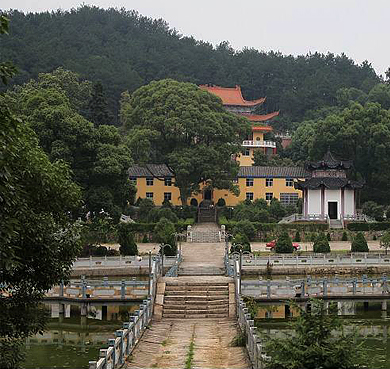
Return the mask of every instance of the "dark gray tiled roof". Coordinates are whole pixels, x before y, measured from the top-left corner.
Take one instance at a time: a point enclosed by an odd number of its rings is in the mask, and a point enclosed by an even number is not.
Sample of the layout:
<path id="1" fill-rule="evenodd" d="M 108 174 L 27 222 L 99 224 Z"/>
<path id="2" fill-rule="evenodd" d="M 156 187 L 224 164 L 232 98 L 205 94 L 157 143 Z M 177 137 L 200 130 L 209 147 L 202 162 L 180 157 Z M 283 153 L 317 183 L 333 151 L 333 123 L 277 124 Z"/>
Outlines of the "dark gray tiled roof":
<path id="1" fill-rule="evenodd" d="M 310 177 L 310 173 L 306 171 L 303 167 L 277 167 L 255 166 L 243 166 L 239 168 L 238 177 L 266 178 L 268 177 L 271 178 L 306 178 Z"/>
<path id="2" fill-rule="evenodd" d="M 336 158 L 330 151 L 328 148 L 327 154 L 326 152 L 322 160 L 317 162 L 307 162 L 305 167 L 309 170 L 322 169 L 350 169 L 352 166 L 352 161 L 348 160 L 344 160 Z"/>
<path id="3" fill-rule="evenodd" d="M 363 183 L 361 182 L 349 180 L 346 178 L 319 177 L 318 177 L 316 178 L 311 178 L 305 181 L 300 181 L 297 183 L 295 183 L 295 188 L 300 189 L 308 188 L 309 189 L 316 189 L 322 186 L 329 189 L 350 188 L 354 189 L 358 189 L 363 187 Z"/>
<path id="4" fill-rule="evenodd" d="M 146 164 L 144 165 L 135 165 L 131 166 L 128 170 L 128 173 L 129 177 L 174 177 L 174 175 L 169 169 L 167 165 L 163 164 Z"/>

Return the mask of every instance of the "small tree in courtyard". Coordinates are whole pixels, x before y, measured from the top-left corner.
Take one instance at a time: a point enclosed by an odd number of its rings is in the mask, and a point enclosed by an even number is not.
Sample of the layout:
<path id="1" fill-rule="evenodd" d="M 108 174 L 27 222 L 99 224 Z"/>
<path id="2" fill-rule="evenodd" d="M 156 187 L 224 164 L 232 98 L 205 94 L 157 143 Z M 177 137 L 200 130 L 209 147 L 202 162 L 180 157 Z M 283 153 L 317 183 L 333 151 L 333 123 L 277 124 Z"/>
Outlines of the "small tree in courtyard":
<path id="1" fill-rule="evenodd" d="M 383 247 L 385 250 L 386 255 L 387 255 L 387 251 L 390 246 L 390 232 L 388 231 L 387 230 L 381 238 L 380 241 L 380 247 Z"/>
<path id="2" fill-rule="evenodd" d="M 120 245 L 120 254 L 123 255 L 138 255 L 138 250 L 137 245 L 134 239 L 133 233 L 129 230 L 128 224 L 124 223 L 120 223 L 119 225 L 118 223 L 118 241 Z"/>
<path id="3" fill-rule="evenodd" d="M 237 233 L 232 241 L 232 244 L 230 252 L 232 253 L 235 252 L 240 252 L 240 250 L 244 252 L 245 251 L 251 252 L 251 247 L 250 242 L 248 238 L 245 234 Z"/>
<path id="4" fill-rule="evenodd" d="M 299 230 L 297 230 L 295 234 L 295 236 L 293 240 L 295 242 L 301 242 L 301 238 Z"/>
<path id="5" fill-rule="evenodd" d="M 326 235 L 323 232 L 319 234 L 314 242 L 313 249 L 314 252 L 317 253 L 328 253 L 330 252 L 330 248 L 328 239 Z"/>
<path id="6" fill-rule="evenodd" d="M 164 255 L 171 256 L 175 256 L 177 252 L 177 247 L 175 241 L 175 228 L 172 222 L 165 218 L 161 218 L 159 222 L 156 225 L 154 229 L 154 234 L 157 241 L 161 244 L 168 244 L 172 247 L 166 247 L 164 250 Z"/>
<path id="7" fill-rule="evenodd" d="M 353 239 L 351 245 L 351 251 L 354 252 L 368 252 L 369 250 L 368 245 L 363 233 L 362 232 L 358 232 L 356 236 Z"/>
<path id="8" fill-rule="evenodd" d="M 283 231 L 277 240 L 275 248 L 275 252 L 278 253 L 293 253 L 294 250 L 291 239 L 286 231 Z"/>
<path id="9" fill-rule="evenodd" d="M 349 334 L 345 334 L 343 328 L 343 323 L 337 314 L 337 305 L 330 305 L 328 310 L 323 300 L 311 300 L 311 311 L 307 311 L 296 304 L 292 304 L 293 308 L 299 311 L 299 315 L 297 319 L 291 323 L 291 333 L 287 333 L 285 338 L 277 338 L 269 337 L 264 348 L 269 359 L 265 363 L 266 369 L 354 369 L 359 368 L 362 363 L 367 364 L 367 360 L 361 344 L 356 344 L 356 333 Z"/>

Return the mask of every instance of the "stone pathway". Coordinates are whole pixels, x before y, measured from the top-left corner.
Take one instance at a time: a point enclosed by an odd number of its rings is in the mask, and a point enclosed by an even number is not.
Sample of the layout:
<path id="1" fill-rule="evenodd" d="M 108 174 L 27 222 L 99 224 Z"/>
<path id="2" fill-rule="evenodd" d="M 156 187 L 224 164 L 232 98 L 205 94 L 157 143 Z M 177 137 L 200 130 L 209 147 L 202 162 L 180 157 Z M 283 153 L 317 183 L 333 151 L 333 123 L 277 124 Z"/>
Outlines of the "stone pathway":
<path id="1" fill-rule="evenodd" d="M 250 368 L 245 350 L 241 347 L 232 347 L 231 342 L 237 333 L 237 324 L 235 320 L 227 318 L 221 319 L 186 319 L 174 320 L 164 319 L 159 322 L 154 321 L 150 328 L 145 333 L 140 342 L 127 362 L 127 368 L 131 369 L 142 368 L 185 368 L 192 340 L 194 344 L 194 355 L 190 367 L 202 369 L 213 368 L 232 368 L 243 369 Z"/>
<path id="2" fill-rule="evenodd" d="M 167 317 L 157 320 L 156 315 L 150 327 L 146 331 L 127 362 L 127 368 L 131 369 L 142 368 L 186 368 L 203 369 L 220 368 L 245 369 L 251 367 L 245 347 L 231 347 L 232 341 L 239 331 L 236 318 L 229 318 L 226 312 L 226 317 L 174 319 Z M 158 283 L 168 285 L 168 279 L 170 284 L 190 284 L 207 285 L 221 283 L 228 283 L 230 279 L 221 275 L 224 271 L 224 243 L 215 242 L 211 243 L 184 243 L 182 248 L 183 260 L 180 267 L 179 277 L 173 278 L 163 277 Z M 198 226 L 203 231 L 217 228 L 215 224 L 202 224 Z M 191 343 L 193 341 L 193 357 L 190 363 L 185 361 L 188 360 Z M 188 286 L 186 294 L 197 293 L 196 291 L 188 292 Z"/>

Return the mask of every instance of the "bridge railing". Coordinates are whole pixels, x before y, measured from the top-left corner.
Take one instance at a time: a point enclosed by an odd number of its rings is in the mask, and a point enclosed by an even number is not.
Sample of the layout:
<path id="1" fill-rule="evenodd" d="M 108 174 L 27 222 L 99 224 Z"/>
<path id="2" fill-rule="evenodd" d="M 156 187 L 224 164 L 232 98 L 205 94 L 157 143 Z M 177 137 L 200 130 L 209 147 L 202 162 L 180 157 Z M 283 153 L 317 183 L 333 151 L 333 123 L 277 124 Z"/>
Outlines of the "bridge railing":
<path id="1" fill-rule="evenodd" d="M 377 253 L 351 253 L 349 254 L 330 254 L 292 255 L 279 255 L 259 256 L 251 254 L 243 254 L 242 263 L 243 269 L 250 267 L 261 267 L 272 266 L 276 267 L 280 266 L 291 267 L 326 266 L 373 266 L 390 265 L 390 253 L 389 255 Z M 230 264 L 233 265 L 233 258 L 230 256 Z"/>
<path id="2" fill-rule="evenodd" d="M 235 286 L 236 308 L 238 323 L 240 327 L 242 334 L 245 334 L 246 347 L 250 360 L 254 369 L 262 369 L 265 356 L 263 353 L 263 345 L 261 340 L 259 336 L 257 335 L 255 326 L 254 325 L 254 320 L 252 319 L 247 307 L 241 296 L 241 278 L 240 261 L 236 258 L 234 261 L 234 275 Z"/>
<path id="3" fill-rule="evenodd" d="M 361 278 L 345 278 L 341 279 L 337 278 L 327 279 L 328 278 L 314 279 L 309 278 L 305 279 L 284 280 L 274 281 L 275 280 L 242 281 L 242 295 L 246 295 L 258 298 L 264 298 L 268 299 L 277 298 L 292 298 L 296 297 L 305 298 L 311 297 L 354 296 L 378 296 L 389 297 L 389 286 L 387 277 L 385 275 L 379 278 L 368 278 L 364 276 Z"/>
<path id="4" fill-rule="evenodd" d="M 108 268 L 117 267 L 140 266 L 148 266 L 148 257 L 136 256 L 115 256 L 93 257 L 92 256 L 88 258 L 78 258 L 73 264 L 73 268 L 95 268 L 110 267 Z M 164 265 L 169 266 L 175 263 L 176 257 L 174 256 L 164 256 Z"/>
<path id="5" fill-rule="evenodd" d="M 157 287 L 157 278 L 162 274 L 160 257 L 158 256 L 153 259 L 150 282 L 150 292 L 147 299 L 143 300 L 139 310 L 135 311 L 134 315 L 130 317 L 130 321 L 123 324 L 123 328 L 116 331 L 114 338 L 108 340 L 108 349 L 100 349 L 99 355 L 99 359 L 95 361 L 89 361 L 89 369 L 114 369 L 122 367 L 125 362 L 126 357 L 130 355 L 152 318 Z"/>
<path id="6" fill-rule="evenodd" d="M 182 255 L 181 251 L 178 251 L 175 262 L 168 271 L 165 275 L 167 277 L 177 277 L 180 264 L 182 261 Z"/>
<path id="7" fill-rule="evenodd" d="M 145 297 L 148 293 L 148 281 L 141 281 L 133 280 L 127 281 L 123 279 L 120 281 L 110 281 L 106 277 L 101 280 L 88 280 L 83 277 L 77 281 L 72 280 L 66 285 L 62 284 L 53 287 L 46 293 L 45 297 L 62 299 L 60 298 L 89 299 L 97 299 L 101 298 L 108 299 L 115 299 L 136 298 Z"/>

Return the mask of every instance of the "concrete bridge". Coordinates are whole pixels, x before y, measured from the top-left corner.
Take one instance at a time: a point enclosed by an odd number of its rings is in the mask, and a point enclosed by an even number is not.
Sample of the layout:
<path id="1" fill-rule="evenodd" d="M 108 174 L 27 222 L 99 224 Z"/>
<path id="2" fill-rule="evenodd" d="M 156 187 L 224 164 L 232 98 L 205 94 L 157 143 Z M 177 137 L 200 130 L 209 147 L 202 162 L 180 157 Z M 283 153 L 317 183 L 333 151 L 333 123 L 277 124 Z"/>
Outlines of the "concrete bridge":
<path id="1" fill-rule="evenodd" d="M 212 225 L 207 224 L 197 227 L 198 237 L 204 241 L 184 244 L 182 250 L 182 262 L 174 264 L 164 278 L 161 274 L 161 265 L 158 256 L 153 260 L 152 275 L 149 288 L 150 294 L 131 319 L 122 329 L 115 332 L 116 338 L 109 340 L 109 348 L 100 350 L 99 360 L 89 362 L 89 369 L 110 369 L 122 367 L 137 368 L 251 368 L 253 364 L 253 340 L 247 340 L 251 346 L 249 352 L 243 347 L 235 347 L 230 344 L 244 327 L 239 328 L 239 323 L 248 325 L 246 332 L 252 336 L 254 331 L 253 322 L 247 323 L 249 316 L 238 296 L 237 279 L 232 275 L 226 278 L 224 262 L 225 248 L 223 242 L 215 242 L 215 233 L 210 229 Z M 208 235 L 213 238 L 211 242 L 207 239 Z M 204 235 L 199 235 L 203 227 Z M 237 321 L 237 315 L 241 317 L 241 321 Z"/>

